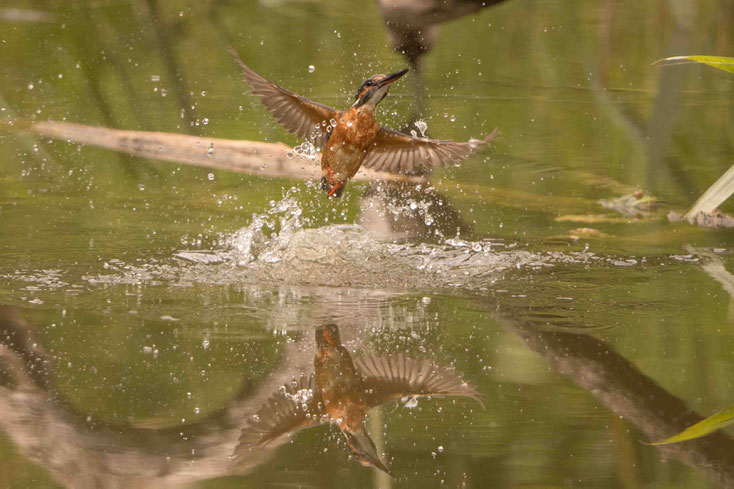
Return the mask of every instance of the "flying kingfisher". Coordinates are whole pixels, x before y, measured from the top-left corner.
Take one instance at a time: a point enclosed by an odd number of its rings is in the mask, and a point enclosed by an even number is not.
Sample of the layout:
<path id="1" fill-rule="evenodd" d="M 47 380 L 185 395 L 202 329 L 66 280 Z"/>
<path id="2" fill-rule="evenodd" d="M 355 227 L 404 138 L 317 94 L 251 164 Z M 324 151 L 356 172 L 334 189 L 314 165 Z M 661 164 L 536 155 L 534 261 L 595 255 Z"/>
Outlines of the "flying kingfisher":
<path id="1" fill-rule="evenodd" d="M 375 117 L 375 108 L 387 95 L 391 84 L 407 73 L 407 68 L 388 75 L 374 75 L 363 82 L 357 90 L 354 104 L 344 112 L 312 101 L 287 90 L 275 83 L 267 80 L 248 67 L 240 58 L 236 50 L 231 49 L 231 53 L 242 69 L 245 80 L 252 88 L 252 93 L 260 97 L 264 105 L 287 130 L 301 138 L 310 138 L 317 150 L 322 151 L 321 165 L 322 171 L 321 185 L 330 197 L 340 197 L 347 183 L 357 172 L 361 166 L 396 173 L 409 173 L 420 169 L 460 162 L 495 136 L 496 130 L 483 139 L 458 142 L 411 136 L 381 127 Z"/>
<path id="2" fill-rule="evenodd" d="M 390 474 L 388 467 L 381 462 L 375 446 L 365 429 L 364 419 L 370 409 L 393 400 L 423 396 L 461 396 L 475 399 L 484 407 L 479 393 L 455 373 L 426 359 L 410 359 L 401 354 L 389 356 L 371 354 L 353 360 L 348 350 L 342 345 L 338 326 L 333 323 L 316 328 L 315 373 L 293 381 L 271 396 L 249 421 L 248 427 L 243 430 L 236 451 L 240 457 L 254 448 L 286 434 L 327 423 L 336 425 L 343 433 L 355 459 L 365 466 L 373 466 Z"/>

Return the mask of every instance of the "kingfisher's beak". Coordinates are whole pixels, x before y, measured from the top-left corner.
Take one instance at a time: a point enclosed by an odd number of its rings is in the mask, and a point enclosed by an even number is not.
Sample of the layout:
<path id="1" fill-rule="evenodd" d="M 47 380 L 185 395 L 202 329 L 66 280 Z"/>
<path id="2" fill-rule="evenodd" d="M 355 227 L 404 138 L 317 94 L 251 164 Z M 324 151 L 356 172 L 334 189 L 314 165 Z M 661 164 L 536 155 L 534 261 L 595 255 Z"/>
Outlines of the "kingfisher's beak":
<path id="1" fill-rule="evenodd" d="M 410 70 L 407 68 L 391 74 L 378 83 L 378 87 L 387 86 L 394 82 L 407 73 Z"/>

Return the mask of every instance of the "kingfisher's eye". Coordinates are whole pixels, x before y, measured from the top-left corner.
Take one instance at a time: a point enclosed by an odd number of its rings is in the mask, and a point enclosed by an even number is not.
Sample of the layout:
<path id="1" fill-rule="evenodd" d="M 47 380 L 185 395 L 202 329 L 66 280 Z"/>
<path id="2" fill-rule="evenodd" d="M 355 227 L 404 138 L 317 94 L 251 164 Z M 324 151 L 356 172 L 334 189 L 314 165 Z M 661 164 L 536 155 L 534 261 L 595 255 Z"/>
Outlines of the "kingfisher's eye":
<path id="1" fill-rule="evenodd" d="M 375 83 L 371 80 L 368 80 L 365 84 L 368 86 L 371 86 Z"/>

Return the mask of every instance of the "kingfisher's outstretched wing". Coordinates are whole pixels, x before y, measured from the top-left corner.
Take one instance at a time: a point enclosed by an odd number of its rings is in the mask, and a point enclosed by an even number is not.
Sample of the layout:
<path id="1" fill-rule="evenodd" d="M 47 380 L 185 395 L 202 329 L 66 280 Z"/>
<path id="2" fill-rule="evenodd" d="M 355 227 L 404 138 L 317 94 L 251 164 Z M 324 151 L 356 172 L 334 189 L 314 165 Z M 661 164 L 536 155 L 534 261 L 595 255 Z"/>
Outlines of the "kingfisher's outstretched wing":
<path id="1" fill-rule="evenodd" d="M 242 430 L 238 445 L 235 450 L 235 454 L 239 456 L 253 447 L 269 442 L 283 435 L 318 425 L 325 414 L 320 395 L 316 393 L 313 374 L 293 381 L 283 387 L 277 392 L 271 396 L 248 422 L 248 426 Z"/>
<path id="2" fill-rule="evenodd" d="M 394 356 L 366 355 L 354 360 L 354 364 L 358 372 L 363 376 L 368 406 L 373 407 L 405 396 L 455 396 L 468 397 L 477 401 L 484 407 L 480 394 L 473 386 L 464 381 L 453 371 L 438 365 L 427 359 L 412 359 L 405 357 L 402 353 Z"/>
<path id="3" fill-rule="evenodd" d="M 457 142 L 449 140 L 436 140 L 411 136 L 389 129 L 381 128 L 372 146 L 368 151 L 363 162 L 363 166 L 375 170 L 396 173 L 408 173 L 416 171 L 420 167 L 428 168 L 458 163 L 469 156 L 474 151 L 496 137 L 496 129 L 483 139 L 477 140 L 473 139 L 467 142 Z"/>
<path id="4" fill-rule="evenodd" d="M 314 137 L 313 143 L 318 148 L 323 148 L 327 135 L 327 130 L 330 120 L 336 117 L 337 111 L 330 107 L 312 101 L 296 94 L 264 78 L 255 72 L 242 61 L 235 49 L 231 47 L 230 52 L 241 68 L 246 82 L 252 87 L 252 93 L 260 97 L 264 105 L 273 115 L 276 120 L 283 125 L 285 129 L 303 139 Z M 317 124 L 322 128 L 314 134 L 315 128 Z M 326 127 L 321 123 L 325 123 Z"/>

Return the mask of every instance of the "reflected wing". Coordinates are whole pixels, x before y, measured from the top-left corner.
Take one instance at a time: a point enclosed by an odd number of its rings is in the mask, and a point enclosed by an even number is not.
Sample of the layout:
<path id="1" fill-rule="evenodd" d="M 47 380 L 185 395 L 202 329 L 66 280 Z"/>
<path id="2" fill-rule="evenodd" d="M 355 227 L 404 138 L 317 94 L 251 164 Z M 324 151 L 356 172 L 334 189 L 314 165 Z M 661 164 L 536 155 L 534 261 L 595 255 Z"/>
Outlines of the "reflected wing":
<path id="1" fill-rule="evenodd" d="M 242 430 L 236 451 L 237 455 L 252 447 L 266 443 L 288 433 L 318 425 L 324 415 L 323 406 L 320 395 L 315 393 L 313 375 L 304 376 L 280 388 L 278 392 L 271 396 L 248 422 L 248 426 Z"/>
<path id="2" fill-rule="evenodd" d="M 496 137 L 496 129 L 483 139 L 464 142 L 456 142 L 449 140 L 435 140 L 410 136 L 382 127 L 373 145 L 369 150 L 363 162 L 363 166 L 381 171 L 388 171 L 394 173 L 410 173 L 421 167 L 428 168 L 458 163 L 467 157 L 474 151 Z"/>
<path id="3" fill-rule="evenodd" d="M 247 66 L 240 58 L 236 50 L 232 48 L 230 52 L 242 69 L 245 81 L 252 87 L 252 93 L 260 97 L 265 107 L 272 113 L 276 120 L 283 125 L 285 129 L 301 138 L 311 137 L 316 125 L 326 121 L 328 127 L 328 122 L 336 116 L 336 110 L 330 107 L 309 100 L 281 87 L 277 84 L 269 81 L 262 77 Z M 316 134 L 314 144 L 319 148 L 323 147 L 326 137 L 326 129 Z"/>
<path id="4" fill-rule="evenodd" d="M 401 354 L 393 356 L 366 355 L 359 358 L 354 361 L 355 366 L 364 379 L 368 405 L 372 407 L 396 399 L 407 396 L 459 396 L 468 397 L 476 400 L 484 407 L 481 396 L 474 387 L 464 381 L 453 371 L 438 365 L 427 359 L 410 359 Z"/>

